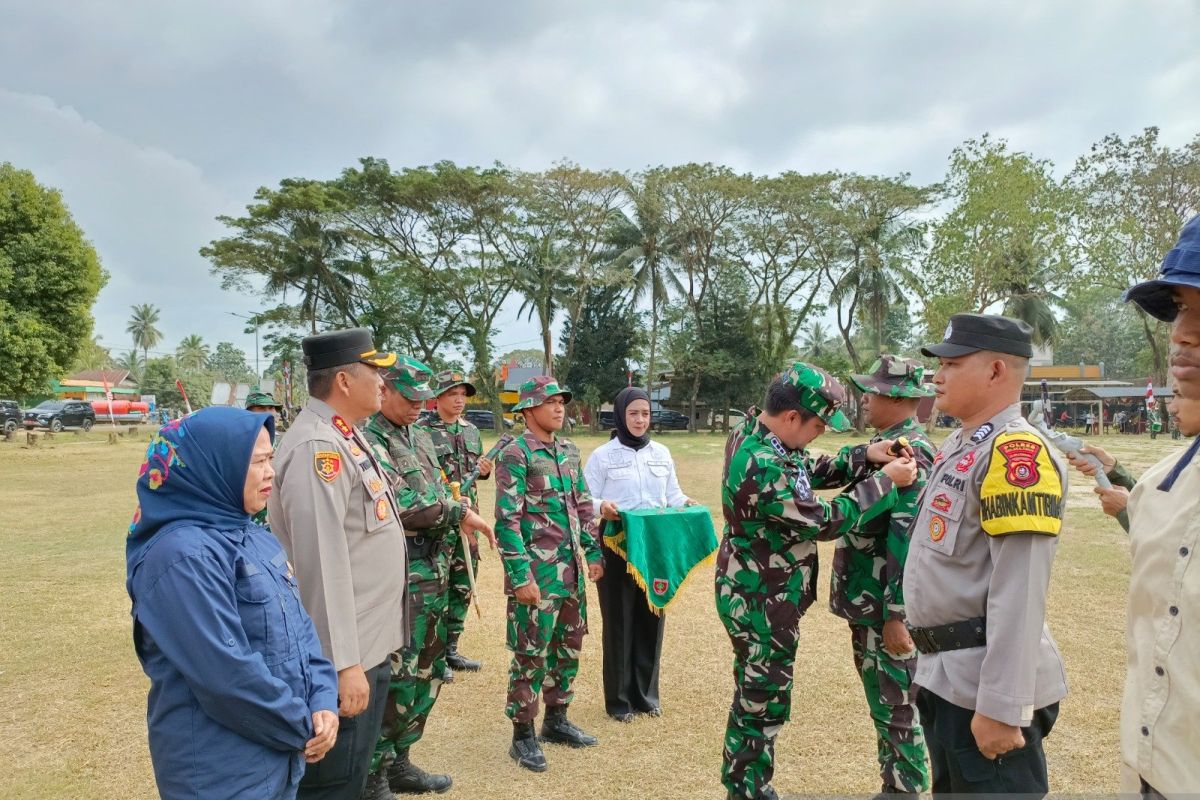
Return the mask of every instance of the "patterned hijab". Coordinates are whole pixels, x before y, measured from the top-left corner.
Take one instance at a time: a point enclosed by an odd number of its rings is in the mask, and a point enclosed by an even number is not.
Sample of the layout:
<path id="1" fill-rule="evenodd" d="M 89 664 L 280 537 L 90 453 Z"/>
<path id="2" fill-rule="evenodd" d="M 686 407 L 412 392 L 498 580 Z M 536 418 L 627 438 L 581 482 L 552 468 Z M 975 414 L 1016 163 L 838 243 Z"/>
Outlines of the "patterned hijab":
<path id="1" fill-rule="evenodd" d="M 156 536 L 167 528 L 188 525 L 217 530 L 233 530 L 245 527 L 251 519 L 244 509 L 243 490 L 255 442 L 264 425 L 273 440 L 275 433 L 274 415 L 224 407 L 210 407 L 164 425 L 151 440 L 136 486 L 138 506 L 130 526 L 126 544 L 127 572 L 129 577 Z"/>

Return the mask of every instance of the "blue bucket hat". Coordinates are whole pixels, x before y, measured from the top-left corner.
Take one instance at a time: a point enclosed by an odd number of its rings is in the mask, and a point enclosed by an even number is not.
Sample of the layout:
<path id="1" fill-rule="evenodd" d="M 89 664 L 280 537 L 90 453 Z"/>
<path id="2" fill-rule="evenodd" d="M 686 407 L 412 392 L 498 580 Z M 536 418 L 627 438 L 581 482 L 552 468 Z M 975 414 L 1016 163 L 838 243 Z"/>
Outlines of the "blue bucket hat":
<path id="1" fill-rule="evenodd" d="M 1169 251 L 1163 260 L 1158 278 L 1140 283 L 1126 290 L 1122 298 L 1127 302 L 1133 301 L 1148 314 L 1162 321 L 1171 322 L 1176 318 L 1177 310 L 1173 296 L 1173 289 L 1180 286 L 1200 289 L 1200 214 L 1185 224 L 1175 247 Z"/>

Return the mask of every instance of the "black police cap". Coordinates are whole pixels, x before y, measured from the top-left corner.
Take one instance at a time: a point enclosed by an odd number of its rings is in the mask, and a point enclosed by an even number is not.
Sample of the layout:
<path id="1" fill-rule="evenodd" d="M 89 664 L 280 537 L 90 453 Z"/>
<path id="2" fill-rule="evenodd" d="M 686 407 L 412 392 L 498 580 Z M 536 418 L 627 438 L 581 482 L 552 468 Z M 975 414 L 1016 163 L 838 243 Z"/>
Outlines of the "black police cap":
<path id="1" fill-rule="evenodd" d="M 1033 355 L 1031 326 L 1022 321 L 998 315 L 974 314 L 957 314 L 952 316 L 945 332 L 943 342 L 923 347 L 921 351 L 926 357 L 953 358 L 984 350 L 1009 354 L 1028 358 Z"/>
<path id="2" fill-rule="evenodd" d="M 359 362 L 378 367 L 390 367 L 395 363 L 396 357 L 394 353 L 379 353 L 373 343 L 370 331 L 364 327 L 344 330 L 330 331 L 306 337 L 301 342 L 305 365 L 310 370 L 324 369 Z"/>

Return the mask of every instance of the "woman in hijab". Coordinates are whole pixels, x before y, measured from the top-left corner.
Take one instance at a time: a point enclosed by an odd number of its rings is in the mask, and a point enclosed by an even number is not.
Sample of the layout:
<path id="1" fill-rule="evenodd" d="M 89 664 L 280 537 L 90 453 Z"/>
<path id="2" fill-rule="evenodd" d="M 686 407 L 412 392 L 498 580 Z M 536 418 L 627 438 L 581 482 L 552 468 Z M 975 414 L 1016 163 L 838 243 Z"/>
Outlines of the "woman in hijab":
<path id="1" fill-rule="evenodd" d="M 300 603 L 292 573 L 279 542 L 250 518 L 264 507 L 272 485 L 273 416 L 214 406 L 165 425 L 152 440 L 136 487 L 139 504 L 127 538 L 127 589 L 131 597 L 135 650 L 150 681 L 147 715 L 150 750 L 159 792 L 163 798 L 294 798 L 306 763 L 318 762 L 333 745 L 337 735 L 337 677 L 332 665 L 322 654 L 313 624 Z"/>
<path id="2" fill-rule="evenodd" d="M 659 669 L 664 619 L 650 611 L 643 592 L 628 573 L 625 559 L 605 545 L 604 577 L 597 583 L 603 626 L 603 679 L 607 714 L 622 722 L 630 722 L 636 712 L 660 717 Z M 670 452 L 665 446 L 650 439 L 651 410 L 649 394 L 641 388 L 631 387 L 619 391 L 614 403 L 615 428 L 611 439 L 593 452 L 585 467 L 585 480 L 594 500 L 595 512 L 609 522 L 617 522 L 621 511 L 682 506 L 693 503 L 680 489 Z"/>

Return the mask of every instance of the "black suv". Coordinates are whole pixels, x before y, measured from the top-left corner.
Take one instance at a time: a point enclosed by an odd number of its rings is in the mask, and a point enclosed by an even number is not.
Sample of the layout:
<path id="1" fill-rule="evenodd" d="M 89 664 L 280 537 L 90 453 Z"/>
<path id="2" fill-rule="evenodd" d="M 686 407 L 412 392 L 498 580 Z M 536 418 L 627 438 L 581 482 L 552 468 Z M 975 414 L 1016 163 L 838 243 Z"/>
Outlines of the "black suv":
<path id="1" fill-rule="evenodd" d="M 652 412 L 651 419 L 651 426 L 655 431 L 672 430 L 687 430 L 689 427 L 689 416 L 670 409 L 663 408 Z"/>
<path id="2" fill-rule="evenodd" d="M 0 400 L 0 423 L 2 423 L 4 433 L 7 434 L 15 431 L 17 427 L 21 425 L 24 416 L 16 401 L 8 400 Z"/>
<path id="3" fill-rule="evenodd" d="M 77 400 L 54 401 L 48 400 L 25 412 L 24 424 L 27 429 L 39 427 L 46 428 L 56 433 L 67 427 L 78 427 L 85 431 L 90 430 L 95 422 L 95 412 L 89 403 Z"/>
<path id="4" fill-rule="evenodd" d="M 467 409 L 464 413 L 464 417 L 473 424 L 482 430 L 494 430 L 494 416 L 492 411 L 481 409 Z M 512 428 L 515 424 L 507 419 L 503 419 L 503 425 L 505 429 Z"/>

